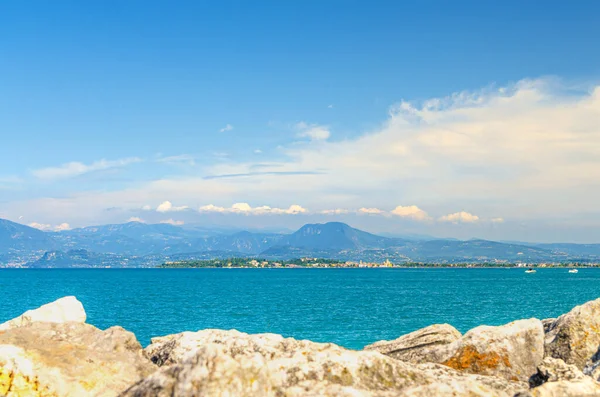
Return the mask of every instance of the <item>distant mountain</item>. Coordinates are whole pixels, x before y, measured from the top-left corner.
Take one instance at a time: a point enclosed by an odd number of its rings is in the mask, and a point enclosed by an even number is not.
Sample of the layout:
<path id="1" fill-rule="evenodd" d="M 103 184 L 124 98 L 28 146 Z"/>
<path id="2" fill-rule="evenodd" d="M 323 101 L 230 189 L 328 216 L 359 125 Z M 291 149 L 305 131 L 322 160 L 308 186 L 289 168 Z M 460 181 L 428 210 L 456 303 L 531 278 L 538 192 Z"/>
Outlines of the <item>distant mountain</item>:
<path id="1" fill-rule="evenodd" d="M 286 246 L 311 250 L 352 250 L 368 248 L 385 248 L 399 243 L 405 240 L 383 237 L 379 236 L 353 228 L 344 223 L 336 222 L 331 222 L 323 224 L 309 224 L 305 225 L 295 232 L 290 235 L 283 237 L 276 245 L 277 248 Z"/>
<path id="2" fill-rule="evenodd" d="M 130 267 L 142 267 L 147 266 L 148 261 L 137 258 L 129 258 L 125 256 L 114 254 L 108 254 L 96 253 L 81 249 L 64 252 L 62 251 L 52 251 L 46 252 L 40 259 L 28 263 L 26 267 L 33 268 L 98 268 L 115 267 L 119 268 Z"/>
<path id="3" fill-rule="evenodd" d="M 114 253 L 136 255 L 144 255 L 163 252 L 173 247 L 179 247 L 183 250 L 192 251 L 204 248 L 203 240 L 196 232 L 187 230 L 170 224 L 147 224 L 136 222 L 131 222 L 123 224 L 93 226 L 55 233 L 55 239 L 66 249 L 83 249 L 105 253 Z"/>
<path id="4" fill-rule="evenodd" d="M 221 236 L 213 237 L 209 239 L 211 250 L 224 251 L 235 251 L 240 253 L 253 254 L 258 254 L 280 242 L 284 236 L 280 234 L 264 234 L 252 233 L 247 231 L 243 231 L 229 236 Z"/>
<path id="5" fill-rule="evenodd" d="M 136 255 L 162 254 L 166 255 L 182 253 L 208 251 L 229 251 L 250 254 L 256 254 L 266 249 L 282 237 L 278 234 L 239 232 L 232 234 L 216 234 L 210 235 L 204 228 L 184 228 L 168 224 L 147 224 L 136 222 L 130 222 L 125 224 L 94 226 L 57 233 L 55 237 L 65 249 L 84 249 L 97 252 Z"/>
<path id="6" fill-rule="evenodd" d="M 485 261 L 497 259 L 512 261 L 526 262 L 535 261 L 549 261 L 557 258 L 552 253 L 541 248 L 516 244 L 510 244 L 478 239 L 468 240 L 469 241 L 451 240 L 436 240 L 419 242 L 417 246 L 417 251 L 414 257 L 419 260 L 440 261 L 447 261 L 456 258 L 463 258 L 463 260 L 478 261 Z"/>
<path id="7" fill-rule="evenodd" d="M 51 235 L 40 230 L 27 226 L 6 220 L 0 218 L 0 265 L 12 263 L 22 264 L 38 257 L 45 251 L 55 249 L 57 245 Z"/>
<path id="8" fill-rule="evenodd" d="M 562 243 L 551 243 L 549 244 L 535 244 L 534 246 L 551 252 L 555 255 L 578 256 L 586 256 L 600 260 L 600 244 L 584 244 Z"/>
<path id="9" fill-rule="evenodd" d="M 317 257 L 346 260 L 383 261 L 387 259 L 397 262 L 415 261 L 422 262 L 483 262 L 498 261 L 521 262 L 566 261 L 600 261 L 600 244 L 541 244 L 510 242 L 499 242 L 475 239 L 466 241 L 451 239 L 412 239 L 379 236 L 352 227 L 344 223 L 332 222 L 321 224 L 307 224 L 291 234 L 242 231 L 230 233 L 221 229 L 212 233 L 207 227 L 195 226 L 180 227 L 168 224 L 148 224 L 133 222 L 122 224 L 94 226 L 59 232 L 45 232 L 16 223 L 0 219 L 0 266 L 9 264 L 36 267 L 130 267 L 155 265 L 170 260 L 205 259 L 244 256 L 262 257 L 268 259 L 292 259 L 302 257 Z"/>
<path id="10" fill-rule="evenodd" d="M 27 226 L 6 220 L 0 218 L 0 252 L 11 250 L 20 250 L 24 249 L 29 250 L 43 250 L 48 249 L 53 246 L 54 242 L 52 238 L 49 234 L 37 229 Z"/>

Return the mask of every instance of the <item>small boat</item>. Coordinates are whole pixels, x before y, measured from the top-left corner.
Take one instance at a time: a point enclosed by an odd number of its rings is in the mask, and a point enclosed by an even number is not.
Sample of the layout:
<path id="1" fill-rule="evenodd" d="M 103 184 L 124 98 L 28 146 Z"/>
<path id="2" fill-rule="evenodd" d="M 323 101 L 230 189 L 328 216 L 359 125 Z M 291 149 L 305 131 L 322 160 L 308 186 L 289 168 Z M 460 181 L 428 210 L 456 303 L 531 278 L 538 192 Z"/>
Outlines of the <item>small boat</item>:
<path id="1" fill-rule="evenodd" d="M 526 270 L 525 273 L 536 273 L 536 270 L 532 268 L 530 268 Z"/>
<path id="2" fill-rule="evenodd" d="M 571 269 L 567 272 L 572 273 L 578 273 L 578 269 Z"/>

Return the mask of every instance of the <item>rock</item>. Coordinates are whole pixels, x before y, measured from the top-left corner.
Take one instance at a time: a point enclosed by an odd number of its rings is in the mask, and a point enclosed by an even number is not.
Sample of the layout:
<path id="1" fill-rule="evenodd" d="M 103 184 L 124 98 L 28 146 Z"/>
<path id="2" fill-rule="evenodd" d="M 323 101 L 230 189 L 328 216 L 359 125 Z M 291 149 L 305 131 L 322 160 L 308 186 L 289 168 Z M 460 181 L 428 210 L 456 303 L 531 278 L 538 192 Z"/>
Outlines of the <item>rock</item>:
<path id="1" fill-rule="evenodd" d="M 548 382 L 583 380 L 586 376 L 575 366 L 570 364 L 566 364 L 563 360 L 550 357 L 546 357 L 538 367 L 537 369 L 537 373 L 532 376 L 529 381 L 530 387 L 534 388 L 542 384 Z"/>
<path id="2" fill-rule="evenodd" d="M 534 319 L 516 321 L 499 327 L 483 326 L 477 327 L 469 331 L 462 337 L 454 328 L 448 325 L 434 325 L 403 336 L 394 341 L 383 341 L 367 346 L 364 350 L 375 350 L 398 359 L 415 363 L 433 362 L 443 364 L 457 370 L 482 375 L 498 376 L 508 380 L 515 381 L 527 382 L 530 376 L 536 373 L 538 364 L 542 361 L 544 353 L 544 339 L 543 326 L 540 320 Z"/>
<path id="3" fill-rule="evenodd" d="M 0 332 L 0 395 L 9 397 L 26 396 L 50 396 L 54 397 L 73 396 L 83 397 L 90 396 L 115 396 L 133 384 L 152 373 L 157 368 L 143 356 L 140 345 L 133 334 L 119 327 L 115 327 L 102 331 L 90 325 L 72 322 L 62 323 L 35 322 L 30 324 Z"/>
<path id="4" fill-rule="evenodd" d="M 448 324 L 436 324 L 413 332 L 402 336 L 392 341 L 380 341 L 365 347 L 364 350 L 373 350 L 397 359 L 414 363 L 440 362 L 441 360 L 439 347 L 457 341 L 461 336 L 460 332 Z"/>
<path id="5" fill-rule="evenodd" d="M 122 394 L 124 396 L 163 396 L 167 397 L 184 396 L 215 396 L 219 395 L 232 396 L 263 396 L 273 392 L 266 361 L 261 355 L 249 356 L 242 360 L 237 360 L 225 353 L 223 347 L 210 344 L 199 348 L 174 365 L 166 365 L 161 369 L 148 377 Z"/>
<path id="6" fill-rule="evenodd" d="M 573 364 L 582 371 L 586 366 L 593 365 L 593 357 L 599 355 L 600 339 L 600 298 L 576 307 L 569 312 L 556 319 L 548 328 L 545 338 L 545 354 L 548 356 L 561 359 L 568 364 Z"/>
<path id="7" fill-rule="evenodd" d="M 173 397 L 225 395 L 234 396 L 390 396 L 442 396 L 451 395 L 490 396 L 512 396 L 527 385 L 484 376 L 462 373 L 440 365 L 426 364 L 420 366 L 393 359 L 374 351 L 351 351 L 332 344 L 297 340 L 272 334 L 250 335 L 235 331 L 206 330 L 193 333 L 184 333 L 155 339 L 145 352 L 153 361 L 164 364 L 159 370 L 123 393 L 122 397 Z"/>
<path id="8" fill-rule="evenodd" d="M 70 322 L 85 323 L 86 319 L 86 314 L 82 304 L 73 296 L 67 296 L 59 299 L 53 302 L 44 305 L 36 309 L 27 311 L 18 317 L 8 321 L 0 325 L 0 331 L 22 326 L 35 322 L 46 322 L 59 323 Z"/>
<path id="9" fill-rule="evenodd" d="M 583 373 L 591 377 L 595 380 L 600 382 L 600 359 L 596 360 L 596 361 L 589 365 L 584 368 Z"/>
<path id="10" fill-rule="evenodd" d="M 544 331 L 545 333 L 549 332 L 550 329 L 552 325 L 556 320 L 556 318 L 547 318 L 549 319 L 545 319 L 541 320 L 543 325 Z"/>
<path id="11" fill-rule="evenodd" d="M 528 384 L 525 382 L 508 381 L 498 377 L 470 374 L 452 369 L 444 365 L 428 363 L 416 365 L 416 368 L 424 371 L 428 374 L 439 380 L 443 383 L 450 383 L 459 380 L 463 380 L 468 382 L 473 380 L 496 392 L 500 392 L 512 396 L 529 388 Z"/>
<path id="12" fill-rule="evenodd" d="M 268 358 L 275 358 L 287 350 L 300 349 L 303 343 L 314 343 L 306 341 L 298 341 L 291 338 L 287 339 L 280 335 L 267 333 L 251 335 L 234 330 L 208 329 L 196 332 L 185 332 L 151 339 L 151 344 L 143 350 L 149 359 L 159 366 L 180 363 L 191 354 L 195 353 L 202 346 L 213 343 L 223 345 L 227 351 L 234 355 L 258 353 Z"/>
<path id="13" fill-rule="evenodd" d="M 442 364 L 458 370 L 485 375 L 496 376 L 515 381 L 528 381 L 529 377 L 536 373 L 538 365 L 542 362 L 544 351 L 544 336 L 542 322 L 536 318 L 526 320 L 520 320 L 501 326 L 494 327 L 490 326 L 480 326 L 468 331 L 460 340 L 441 348 L 446 350 L 447 355 Z M 441 352 L 439 356 L 443 356 L 445 352 Z"/>
<path id="14" fill-rule="evenodd" d="M 518 395 L 520 397 L 589 397 L 600 396 L 600 384 L 588 377 L 584 377 L 584 379 L 573 381 L 568 381 L 564 380 L 555 382 L 549 382 L 533 389 L 528 394 Z"/>

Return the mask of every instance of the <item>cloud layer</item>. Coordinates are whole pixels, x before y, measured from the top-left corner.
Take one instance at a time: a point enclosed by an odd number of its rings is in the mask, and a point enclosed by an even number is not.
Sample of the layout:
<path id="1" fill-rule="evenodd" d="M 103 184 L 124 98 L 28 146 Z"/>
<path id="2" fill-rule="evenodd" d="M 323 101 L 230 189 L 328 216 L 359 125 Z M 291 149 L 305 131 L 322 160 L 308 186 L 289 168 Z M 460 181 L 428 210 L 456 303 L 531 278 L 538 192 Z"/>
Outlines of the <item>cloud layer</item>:
<path id="1" fill-rule="evenodd" d="M 600 213 L 597 206 L 600 194 L 600 87 L 596 85 L 570 85 L 555 79 L 524 80 L 505 87 L 490 87 L 474 92 L 462 92 L 417 103 L 404 100 L 391 107 L 387 119 L 378 127 L 354 136 L 336 140 L 329 127 L 318 124 L 299 123 L 294 128 L 294 141 L 268 150 L 278 153 L 266 163 L 248 149 L 250 158 L 229 157 L 197 168 L 198 174 L 165 177 L 113 191 L 76 191 L 63 198 L 46 197 L 5 203 L 3 210 L 16 216 L 25 213 L 46 223 L 58 223 L 65 219 L 100 218 L 107 207 L 138 209 L 149 203 L 164 203 L 166 196 L 179 206 L 162 207 L 168 212 L 199 207 L 199 203 L 214 203 L 200 207 L 202 213 L 232 213 L 261 215 L 290 213 L 345 217 L 363 215 L 361 219 L 380 219 L 429 225 L 433 228 L 493 224 L 496 229 L 506 230 L 507 236 L 522 229 L 524 224 L 544 225 L 551 221 L 555 228 L 600 227 Z M 128 164 L 140 160 L 132 158 L 115 161 L 100 161 L 86 165 L 76 162 L 34 171 L 36 178 L 57 179 Z M 245 203 L 269 203 L 273 206 L 252 207 Z M 235 177 L 208 179 L 212 175 L 226 175 Z M 299 204 L 298 208 L 287 207 L 292 200 Z M 240 201 L 231 207 L 219 203 L 229 203 Z"/>
<path id="2" fill-rule="evenodd" d="M 222 213 L 224 214 L 229 213 L 251 215 L 260 215 L 273 214 L 280 215 L 284 214 L 291 215 L 295 215 L 308 212 L 305 208 L 295 204 L 290 206 L 286 209 L 274 208 L 267 206 L 252 207 L 247 203 L 236 203 L 229 207 L 224 207 L 216 206 L 211 204 L 202 206 L 199 208 L 199 212 L 204 213 Z"/>
<path id="3" fill-rule="evenodd" d="M 66 178 L 82 175 L 92 172 L 122 167 L 142 161 L 140 158 L 134 157 L 110 161 L 103 159 L 87 165 L 80 162 L 70 162 L 57 167 L 51 167 L 39 169 L 32 171 L 32 174 L 36 177 L 40 179 L 50 180 Z"/>

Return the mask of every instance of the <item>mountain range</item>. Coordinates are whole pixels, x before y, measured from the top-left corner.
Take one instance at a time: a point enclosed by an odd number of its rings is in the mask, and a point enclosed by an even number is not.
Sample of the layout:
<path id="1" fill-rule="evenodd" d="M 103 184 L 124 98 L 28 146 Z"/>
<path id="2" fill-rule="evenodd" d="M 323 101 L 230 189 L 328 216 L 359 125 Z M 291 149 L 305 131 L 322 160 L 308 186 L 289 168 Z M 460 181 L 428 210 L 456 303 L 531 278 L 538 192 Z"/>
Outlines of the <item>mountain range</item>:
<path id="1" fill-rule="evenodd" d="M 394 262 L 490 262 L 494 261 L 523 262 L 563 262 L 567 261 L 594 262 L 600 261 L 600 244 L 538 244 L 514 242 L 498 242 L 478 239 L 466 240 L 427 238 L 423 236 L 412 238 L 384 237 L 353 228 L 343 223 L 308 224 L 293 233 L 229 232 L 198 227 L 183 227 L 166 224 L 147 224 L 135 222 L 87 227 L 57 232 L 45 232 L 0 218 L 0 266 L 49 267 L 123 267 L 154 266 L 168 260 L 205 259 L 239 256 L 272 259 L 290 259 L 302 257 L 319 257 L 346 260 L 383 261 L 388 259 Z"/>

